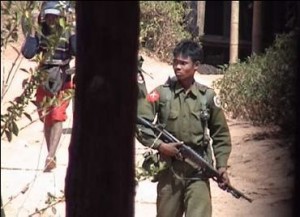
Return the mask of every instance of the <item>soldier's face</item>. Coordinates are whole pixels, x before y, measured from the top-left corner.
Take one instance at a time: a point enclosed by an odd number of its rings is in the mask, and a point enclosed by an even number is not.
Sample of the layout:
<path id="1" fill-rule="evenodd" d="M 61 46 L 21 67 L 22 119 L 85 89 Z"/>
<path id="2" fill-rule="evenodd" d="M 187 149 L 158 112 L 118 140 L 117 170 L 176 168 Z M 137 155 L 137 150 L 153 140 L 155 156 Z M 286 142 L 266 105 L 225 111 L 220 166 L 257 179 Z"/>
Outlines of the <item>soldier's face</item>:
<path id="1" fill-rule="evenodd" d="M 173 59 L 173 66 L 174 72 L 178 80 L 184 80 L 189 79 L 194 77 L 195 72 L 198 68 L 198 63 L 193 63 L 190 57 L 183 57 L 181 54 Z"/>
<path id="2" fill-rule="evenodd" d="M 46 14 L 45 16 L 45 20 L 46 24 L 50 27 L 54 27 L 58 24 L 59 20 L 59 16 L 52 14 Z"/>

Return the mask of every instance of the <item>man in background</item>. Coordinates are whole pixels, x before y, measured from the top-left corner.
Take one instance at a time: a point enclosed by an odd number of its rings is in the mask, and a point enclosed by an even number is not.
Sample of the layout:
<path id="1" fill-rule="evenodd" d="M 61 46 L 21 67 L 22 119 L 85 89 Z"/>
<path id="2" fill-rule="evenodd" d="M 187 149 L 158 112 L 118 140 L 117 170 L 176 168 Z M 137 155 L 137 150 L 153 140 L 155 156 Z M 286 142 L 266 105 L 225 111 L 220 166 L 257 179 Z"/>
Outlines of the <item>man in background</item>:
<path id="1" fill-rule="evenodd" d="M 21 51 L 24 57 L 28 59 L 32 58 L 37 54 L 42 54 L 42 59 L 38 67 L 39 72 L 46 74 L 46 79 L 39 84 L 36 94 L 36 103 L 40 120 L 44 123 L 44 135 L 46 140 L 48 153 L 45 163 L 44 172 L 49 172 L 56 167 L 56 152 L 62 133 L 62 123 L 67 119 L 66 110 L 69 104 L 69 100 L 64 100 L 63 95 L 66 90 L 74 88 L 71 77 L 71 75 L 66 72 L 70 68 L 69 64 L 72 58 L 76 53 L 76 41 L 75 34 L 72 34 L 64 29 L 60 24 L 61 19 L 66 21 L 66 7 L 60 3 L 63 1 L 45 1 L 42 5 L 41 12 L 39 18 L 39 22 L 41 29 L 41 35 L 33 30 L 27 37 Z M 42 105 L 46 98 L 50 99 L 57 98 L 57 103 L 45 109 L 44 109 Z"/>

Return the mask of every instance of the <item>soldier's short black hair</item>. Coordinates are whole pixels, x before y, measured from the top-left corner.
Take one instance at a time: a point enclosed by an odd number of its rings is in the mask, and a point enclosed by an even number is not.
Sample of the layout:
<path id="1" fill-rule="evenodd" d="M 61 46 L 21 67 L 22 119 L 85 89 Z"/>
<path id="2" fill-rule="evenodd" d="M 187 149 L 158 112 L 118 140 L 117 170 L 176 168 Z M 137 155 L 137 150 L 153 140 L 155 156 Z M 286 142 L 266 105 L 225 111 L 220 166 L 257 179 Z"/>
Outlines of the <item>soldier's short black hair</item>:
<path id="1" fill-rule="evenodd" d="M 188 39 L 184 39 L 177 44 L 173 51 L 173 57 L 177 57 L 177 56 L 181 55 L 184 57 L 190 57 L 193 62 L 200 61 L 201 64 L 203 61 L 203 51 L 202 46 L 198 43 L 192 40 Z"/>

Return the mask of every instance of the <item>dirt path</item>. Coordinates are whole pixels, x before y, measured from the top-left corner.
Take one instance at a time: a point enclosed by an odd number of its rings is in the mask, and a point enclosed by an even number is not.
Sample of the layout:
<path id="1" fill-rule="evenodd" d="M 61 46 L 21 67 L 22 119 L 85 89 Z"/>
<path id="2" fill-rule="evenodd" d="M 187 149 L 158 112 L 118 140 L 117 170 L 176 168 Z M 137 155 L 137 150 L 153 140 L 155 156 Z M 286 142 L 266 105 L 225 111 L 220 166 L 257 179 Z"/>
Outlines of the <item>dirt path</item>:
<path id="1" fill-rule="evenodd" d="M 233 148 L 229 163 L 229 172 L 232 185 L 253 199 L 253 204 L 241 199 L 237 199 L 228 193 L 219 189 L 215 183 L 211 181 L 213 208 L 213 217 L 246 217 L 250 216 L 261 217 L 286 217 L 290 216 L 293 181 L 293 166 L 290 158 L 289 147 L 276 137 L 276 130 L 254 127 L 247 122 L 228 119 L 233 143 Z M 65 133 L 62 138 L 60 147 L 57 152 L 58 166 L 52 173 L 42 173 L 46 151 L 46 147 L 42 131 L 42 124 L 38 121 L 21 131 L 19 136 L 11 143 L 1 140 L 1 194 L 5 208 L 6 216 L 11 217 L 19 216 L 24 217 L 35 212 L 36 208 L 40 209 L 47 206 L 46 202 L 48 192 L 57 197 L 63 195 L 65 173 L 68 162 L 68 147 L 70 136 L 67 131 L 72 125 L 72 109 L 68 109 L 69 119 L 64 124 Z M 135 202 L 135 217 L 155 217 L 156 184 L 149 181 L 143 181 L 138 184 Z M 168 76 L 173 74 L 171 66 L 148 57 L 144 56 L 144 70 L 153 74 L 154 80 L 146 76 L 148 90 L 165 81 Z M 14 98 L 22 90 L 21 85 L 22 79 L 27 76 L 21 71 L 17 71 L 18 75 L 11 91 L 6 95 L 6 101 Z M 197 75 L 196 79 L 202 83 L 211 86 L 212 81 L 222 76 L 219 75 Z M 43 216 L 64 216 L 64 202 L 55 206 L 56 214 L 53 214 L 54 210 L 49 209 Z M 136 142 L 136 158 L 138 163 L 142 158 L 142 154 L 146 148 Z M 10 65 L 14 56 L 13 52 L 5 55 L 4 63 L 6 67 Z M 31 62 L 23 59 L 21 67 L 27 68 L 33 66 Z M 22 127 L 29 123 L 25 118 L 19 122 Z M 23 195 L 20 191 L 29 183 L 29 188 Z M 33 111 L 34 107 L 30 105 L 27 110 Z M 32 118 L 37 119 L 35 112 Z M 17 196 L 9 202 L 12 196 Z"/>

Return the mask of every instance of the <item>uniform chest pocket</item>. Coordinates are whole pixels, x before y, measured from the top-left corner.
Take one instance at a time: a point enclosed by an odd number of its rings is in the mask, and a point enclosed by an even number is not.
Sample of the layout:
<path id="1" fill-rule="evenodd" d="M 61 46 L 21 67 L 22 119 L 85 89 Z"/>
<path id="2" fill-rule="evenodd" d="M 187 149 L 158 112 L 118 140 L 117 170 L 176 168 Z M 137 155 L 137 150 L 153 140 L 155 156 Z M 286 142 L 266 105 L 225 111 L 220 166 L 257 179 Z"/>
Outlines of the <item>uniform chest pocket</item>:
<path id="1" fill-rule="evenodd" d="M 203 129 L 200 116 L 200 110 L 198 111 L 193 111 L 191 112 L 190 123 L 190 128 L 193 134 L 198 135 L 202 134 L 203 133 Z"/>
<path id="2" fill-rule="evenodd" d="M 169 113 L 169 115 L 167 119 L 167 130 L 171 132 L 172 133 L 176 132 L 178 128 L 178 124 L 179 110 L 171 110 Z"/>
<path id="3" fill-rule="evenodd" d="M 179 112 L 178 110 L 171 110 L 169 114 L 168 120 L 174 120 L 178 118 Z"/>

